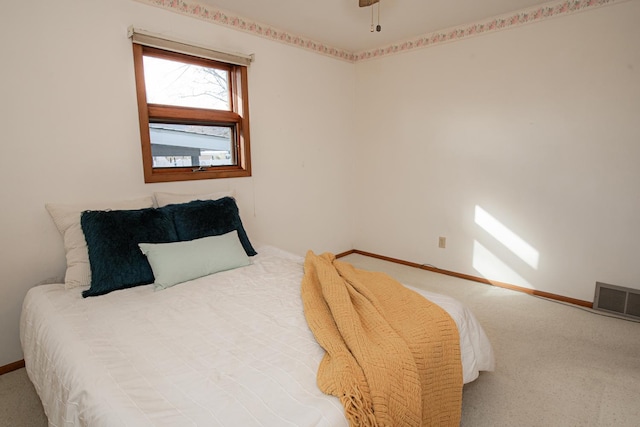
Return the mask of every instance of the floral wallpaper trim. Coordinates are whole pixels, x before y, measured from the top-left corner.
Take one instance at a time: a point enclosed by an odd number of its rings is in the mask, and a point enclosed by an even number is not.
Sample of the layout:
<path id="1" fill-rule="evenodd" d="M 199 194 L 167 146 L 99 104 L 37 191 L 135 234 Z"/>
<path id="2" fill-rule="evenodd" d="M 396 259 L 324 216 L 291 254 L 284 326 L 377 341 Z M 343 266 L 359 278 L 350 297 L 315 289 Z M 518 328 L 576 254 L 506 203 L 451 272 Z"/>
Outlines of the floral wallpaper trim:
<path id="1" fill-rule="evenodd" d="M 455 27 L 426 34 L 378 48 L 355 52 L 332 47 L 326 44 L 235 15 L 219 9 L 183 0 L 134 0 L 139 2 L 148 4 L 200 19 L 229 27 L 263 37 L 272 40 L 292 45 L 318 53 L 350 62 L 354 62 L 376 58 L 398 53 L 463 39 L 474 36 L 484 34 L 567 14 L 616 3 L 621 3 L 630 0 L 573 0 L 555 1 L 536 7 L 503 15 L 480 22 Z"/>
<path id="2" fill-rule="evenodd" d="M 322 54 L 351 62 L 354 62 L 356 57 L 354 53 L 346 50 L 332 47 L 320 42 L 284 31 L 268 25 L 246 19 L 221 10 L 196 3 L 192 3 L 182 0 L 134 0 L 142 3 L 146 3 L 182 14 L 229 27 L 256 35 L 275 41 L 296 46 Z"/>
<path id="3" fill-rule="evenodd" d="M 485 21 L 438 31 L 387 45 L 379 48 L 356 52 L 354 62 L 370 59 L 430 46 L 488 33 L 559 16 L 615 3 L 621 3 L 630 0 L 567 0 L 558 2 L 552 2 L 536 7 L 491 18 Z"/>

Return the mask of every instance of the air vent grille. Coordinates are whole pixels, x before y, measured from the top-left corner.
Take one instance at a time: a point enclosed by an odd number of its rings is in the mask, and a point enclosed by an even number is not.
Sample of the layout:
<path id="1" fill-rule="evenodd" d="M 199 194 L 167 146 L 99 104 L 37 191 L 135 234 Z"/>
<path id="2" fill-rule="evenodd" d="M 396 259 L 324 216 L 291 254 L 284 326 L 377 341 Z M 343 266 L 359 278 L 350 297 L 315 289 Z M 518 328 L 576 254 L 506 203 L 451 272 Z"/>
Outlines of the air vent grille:
<path id="1" fill-rule="evenodd" d="M 614 313 L 628 317 L 640 319 L 640 290 L 597 282 L 596 285 L 593 308 L 596 309 Z"/>
<path id="2" fill-rule="evenodd" d="M 640 318 L 640 293 L 630 292 L 629 291 L 627 305 L 627 311 L 626 309 L 627 314 Z"/>

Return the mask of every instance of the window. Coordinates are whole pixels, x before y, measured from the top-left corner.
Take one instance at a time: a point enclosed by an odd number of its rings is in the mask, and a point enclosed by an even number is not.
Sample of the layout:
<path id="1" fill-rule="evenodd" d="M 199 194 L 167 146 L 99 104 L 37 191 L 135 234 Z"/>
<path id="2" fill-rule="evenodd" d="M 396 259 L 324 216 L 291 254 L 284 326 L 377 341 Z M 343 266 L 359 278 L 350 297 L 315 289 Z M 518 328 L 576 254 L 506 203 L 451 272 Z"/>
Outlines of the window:
<path id="1" fill-rule="evenodd" d="M 247 67 L 137 43 L 134 37 L 133 47 L 144 173 L 145 182 L 158 182 L 251 176 L 247 78 Z"/>

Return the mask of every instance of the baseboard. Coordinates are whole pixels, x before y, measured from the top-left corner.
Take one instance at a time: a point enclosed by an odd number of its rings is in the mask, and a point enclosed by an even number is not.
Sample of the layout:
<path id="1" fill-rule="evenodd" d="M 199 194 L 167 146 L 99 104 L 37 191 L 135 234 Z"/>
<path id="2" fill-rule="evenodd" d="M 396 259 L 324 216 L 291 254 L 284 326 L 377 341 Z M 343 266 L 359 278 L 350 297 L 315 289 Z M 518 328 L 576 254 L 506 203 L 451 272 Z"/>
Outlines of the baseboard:
<path id="1" fill-rule="evenodd" d="M 592 309 L 593 303 L 591 302 L 572 298 L 533 289 L 526 288 L 502 282 L 492 280 L 485 278 L 455 272 L 415 263 L 355 249 L 335 255 L 337 259 L 353 253 L 395 263 L 433 272 L 468 280 L 521 292 L 550 299 L 568 303 Z"/>
<path id="2" fill-rule="evenodd" d="M 352 249 L 341 253 L 335 254 L 336 259 L 337 258 L 341 258 L 345 256 L 349 255 L 356 252 L 356 250 Z"/>
<path id="3" fill-rule="evenodd" d="M 0 375 L 4 375 L 5 374 L 25 367 L 25 362 L 24 360 L 20 360 L 3 366 L 0 366 Z"/>

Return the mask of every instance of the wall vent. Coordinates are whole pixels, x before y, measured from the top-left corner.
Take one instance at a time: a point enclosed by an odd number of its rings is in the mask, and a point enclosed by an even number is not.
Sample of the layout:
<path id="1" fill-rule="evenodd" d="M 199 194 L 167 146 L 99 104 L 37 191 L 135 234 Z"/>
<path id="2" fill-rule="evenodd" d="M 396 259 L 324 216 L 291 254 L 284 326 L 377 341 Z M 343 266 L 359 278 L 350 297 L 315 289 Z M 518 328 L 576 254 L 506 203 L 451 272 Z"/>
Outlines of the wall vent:
<path id="1" fill-rule="evenodd" d="M 640 289 L 635 289 L 627 288 L 619 286 L 596 282 L 595 296 L 594 301 L 593 308 L 599 310 L 605 311 L 636 319 L 640 319 Z"/>

